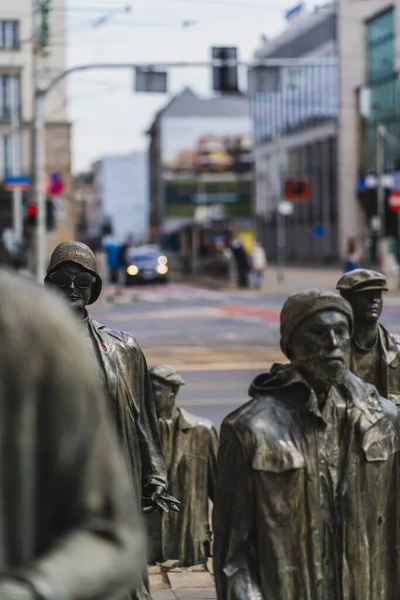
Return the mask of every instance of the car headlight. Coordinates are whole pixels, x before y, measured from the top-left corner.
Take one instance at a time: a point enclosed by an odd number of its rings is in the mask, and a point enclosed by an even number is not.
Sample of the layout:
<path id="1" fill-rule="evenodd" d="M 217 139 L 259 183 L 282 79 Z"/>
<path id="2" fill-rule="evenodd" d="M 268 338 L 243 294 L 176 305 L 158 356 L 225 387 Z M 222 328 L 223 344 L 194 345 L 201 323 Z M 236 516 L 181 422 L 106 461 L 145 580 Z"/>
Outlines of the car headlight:
<path id="1" fill-rule="evenodd" d="M 159 275 L 164 275 L 168 273 L 168 267 L 166 266 L 167 265 L 159 264 L 156 269 L 156 270 Z"/>
<path id="2" fill-rule="evenodd" d="M 168 261 L 166 256 L 160 256 L 158 259 L 158 264 L 161 265 L 166 265 Z"/>
<path id="3" fill-rule="evenodd" d="M 134 276 L 138 274 L 139 270 L 137 266 L 135 265 L 129 265 L 126 270 L 128 275 Z"/>

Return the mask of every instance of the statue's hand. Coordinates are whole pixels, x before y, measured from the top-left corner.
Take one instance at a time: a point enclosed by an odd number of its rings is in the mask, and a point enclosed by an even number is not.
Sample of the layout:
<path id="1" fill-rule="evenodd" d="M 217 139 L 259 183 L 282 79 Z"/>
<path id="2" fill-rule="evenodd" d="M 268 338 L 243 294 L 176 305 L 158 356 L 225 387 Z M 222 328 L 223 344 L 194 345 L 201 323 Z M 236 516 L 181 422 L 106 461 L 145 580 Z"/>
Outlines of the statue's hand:
<path id="1" fill-rule="evenodd" d="M 142 498 L 142 512 L 151 512 L 159 508 L 168 514 L 170 511 L 179 512 L 179 508 L 180 502 L 175 498 L 167 494 L 164 487 L 158 485 L 150 484 L 145 488 L 143 497 Z"/>
<path id="2" fill-rule="evenodd" d="M 22 582 L 9 579 L 5 579 L 2 581 L 0 581 L 0 596 L 1 600 L 37 600 L 39 598 L 32 588 L 26 584 Z"/>

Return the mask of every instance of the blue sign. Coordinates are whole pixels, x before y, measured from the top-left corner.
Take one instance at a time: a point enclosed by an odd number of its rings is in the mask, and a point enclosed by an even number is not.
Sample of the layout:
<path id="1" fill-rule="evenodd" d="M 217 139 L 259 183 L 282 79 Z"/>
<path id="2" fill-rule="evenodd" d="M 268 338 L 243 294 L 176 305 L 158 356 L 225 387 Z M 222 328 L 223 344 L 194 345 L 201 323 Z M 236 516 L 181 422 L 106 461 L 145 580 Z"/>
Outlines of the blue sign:
<path id="1" fill-rule="evenodd" d="M 18 176 L 8 176 L 4 178 L 4 188 L 8 190 L 21 189 L 25 190 L 29 189 L 31 184 L 31 180 L 30 176 L 25 176 L 22 175 Z"/>
<path id="2" fill-rule="evenodd" d="M 312 230 L 312 235 L 317 238 L 320 238 L 325 236 L 325 228 L 322 226 L 315 226 Z"/>
<path id="3" fill-rule="evenodd" d="M 285 17 L 287 21 L 291 21 L 292 20 L 303 12 L 304 8 L 304 3 L 300 3 L 297 5 L 285 12 Z"/>

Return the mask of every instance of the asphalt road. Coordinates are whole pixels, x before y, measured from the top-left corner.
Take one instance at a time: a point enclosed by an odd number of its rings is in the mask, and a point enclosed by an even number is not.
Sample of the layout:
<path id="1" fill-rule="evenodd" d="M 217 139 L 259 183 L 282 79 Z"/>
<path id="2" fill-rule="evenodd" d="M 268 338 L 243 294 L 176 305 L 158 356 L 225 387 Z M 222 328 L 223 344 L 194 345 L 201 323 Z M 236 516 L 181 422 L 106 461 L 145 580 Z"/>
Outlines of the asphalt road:
<path id="1" fill-rule="evenodd" d="M 247 400 L 249 384 L 256 375 L 267 370 L 272 363 L 283 359 L 279 349 L 279 314 L 285 297 L 245 291 L 217 291 L 179 284 L 129 289 L 120 297 L 114 298 L 105 290 L 102 302 L 94 307 L 92 315 L 107 326 L 134 334 L 143 349 L 150 364 L 165 363 L 174 365 L 181 371 L 187 383 L 179 393 L 179 401 L 182 406 L 195 414 L 210 419 L 218 428 L 225 415 Z M 386 300 L 382 321 L 392 333 L 400 333 L 400 298 L 391 297 Z"/>

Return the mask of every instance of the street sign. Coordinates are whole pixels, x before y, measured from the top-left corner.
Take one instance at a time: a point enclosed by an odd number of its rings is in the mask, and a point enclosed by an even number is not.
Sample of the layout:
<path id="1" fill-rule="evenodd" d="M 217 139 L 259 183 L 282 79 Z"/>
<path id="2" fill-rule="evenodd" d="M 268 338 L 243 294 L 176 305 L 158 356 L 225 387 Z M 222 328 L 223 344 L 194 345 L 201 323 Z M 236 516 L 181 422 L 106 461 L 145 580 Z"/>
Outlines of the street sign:
<path id="1" fill-rule="evenodd" d="M 390 208 L 395 212 L 400 212 L 400 190 L 393 190 L 390 195 L 388 201 Z"/>
<path id="2" fill-rule="evenodd" d="M 64 190 L 64 184 L 61 173 L 56 172 L 52 174 L 46 182 L 46 194 L 53 196 L 60 195 Z"/>
<path id="3" fill-rule="evenodd" d="M 135 69 L 135 91 L 145 93 L 167 93 L 167 72 L 160 71 L 156 71 L 150 68 L 139 67 Z"/>
<path id="4" fill-rule="evenodd" d="M 31 183 L 31 178 L 28 176 L 19 175 L 21 176 L 11 176 L 5 177 L 4 182 L 4 188 L 7 190 L 12 190 L 17 189 L 26 190 L 30 189 Z"/>
<path id="5" fill-rule="evenodd" d="M 290 216 L 294 211 L 294 206 L 292 202 L 285 200 L 281 201 L 278 205 L 278 211 L 280 215 L 285 216 Z"/>
<path id="6" fill-rule="evenodd" d="M 321 238 L 325 236 L 325 227 L 321 226 L 314 226 L 312 230 L 312 235 L 317 238 Z"/>
<path id="7" fill-rule="evenodd" d="M 290 200 L 294 202 L 299 201 L 306 201 L 310 200 L 311 196 L 311 189 L 310 180 L 307 178 L 289 178 L 285 180 L 284 187 L 284 193 L 286 200 Z"/>

